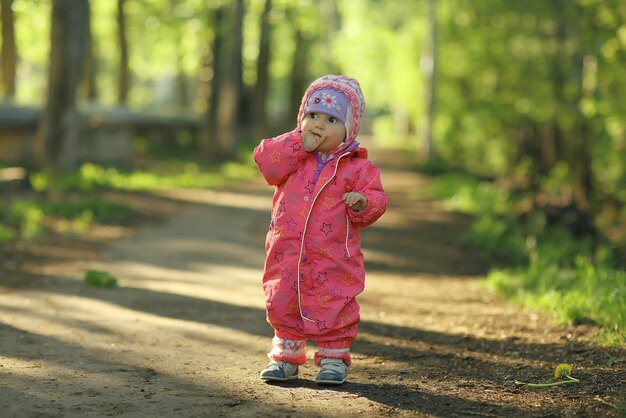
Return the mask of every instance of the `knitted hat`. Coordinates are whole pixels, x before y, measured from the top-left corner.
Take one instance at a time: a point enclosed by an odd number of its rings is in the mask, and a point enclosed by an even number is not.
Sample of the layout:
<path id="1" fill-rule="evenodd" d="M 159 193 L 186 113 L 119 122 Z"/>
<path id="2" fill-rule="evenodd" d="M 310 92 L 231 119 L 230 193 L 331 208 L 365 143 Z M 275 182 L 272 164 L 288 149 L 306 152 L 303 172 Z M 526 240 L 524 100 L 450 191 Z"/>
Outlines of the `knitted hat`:
<path id="1" fill-rule="evenodd" d="M 312 83 L 304 94 L 298 115 L 298 129 L 301 129 L 302 123 L 302 118 L 308 113 L 315 111 L 332 115 L 336 117 L 344 123 L 347 132 L 346 143 L 350 142 L 357 137 L 360 129 L 361 116 L 365 106 L 364 98 L 361 90 L 358 81 L 350 77 L 338 75 L 325 75 Z M 341 109 L 337 108 L 339 105 Z"/>
<path id="2" fill-rule="evenodd" d="M 313 92 L 306 103 L 303 116 L 310 113 L 317 112 L 324 113 L 333 116 L 341 121 L 345 125 L 349 105 L 348 104 L 348 97 L 340 91 L 332 88 L 323 88 Z"/>

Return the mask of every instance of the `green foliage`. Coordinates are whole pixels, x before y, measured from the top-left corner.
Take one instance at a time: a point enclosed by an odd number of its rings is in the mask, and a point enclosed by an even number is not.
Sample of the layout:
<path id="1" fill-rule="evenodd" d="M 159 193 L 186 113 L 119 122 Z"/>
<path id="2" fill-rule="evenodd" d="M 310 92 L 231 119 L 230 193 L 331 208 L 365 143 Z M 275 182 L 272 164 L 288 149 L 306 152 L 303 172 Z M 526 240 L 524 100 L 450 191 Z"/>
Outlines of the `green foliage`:
<path id="1" fill-rule="evenodd" d="M 34 0 L 14 0 L 12 6 L 15 17 L 16 42 L 20 61 L 18 74 L 17 101 L 21 103 L 35 103 L 40 104 L 44 96 L 41 92 L 46 91 L 47 74 L 50 45 L 50 28 L 51 2 Z M 20 79 L 22 74 L 24 78 Z"/>
<path id="2" fill-rule="evenodd" d="M 567 323 L 593 322 L 603 327 L 599 339 L 603 344 L 614 345 L 626 343 L 626 272 L 613 268 L 610 248 L 604 247 L 595 248 L 590 237 L 574 238 L 568 230 L 562 227 L 547 225 L 545 216 L 540 213 L 534 213 L 523 218 L 516 216 L 518 204 L 523 200 L 491 182 L 481 181 L 462 174 L 447 174 L 435 179 L 433 187 L 429 191 L 430 195 L 445 200 L 445 206 L 449 209 L 474 215 L 475 219 L 469 232 L 463 237 L 464 241 L 481 248 L 484 256 L 492 265 L 501 264 L 501 268 L 494 268 L 488 275 L 487 284 L 497 292 L 528 308 L 551 312 L 558 320 Z"/>
<path id="3" fill-rule="evenodd" d="M 622 397 L 618 400 L 617 409 L 617 416 L 621 418 L 626 418 L 626 397 Z"/>
<path id="4" fill-rule="evenodd" d="M 59 232 L 80 234 L 86 232 L 93 224 L 123 225 L 128 224 L 135 215 L 135 211 L 126 205 L 112 202 L 91 193 L 109 189 L 150 192 L 176 188 L 210 188 L 223 187 L 231 181 L 253 177 L 257 172 L 249 152 L 243 163 L 229 162 L 216 166 L 175 158 L 159 160 L 155 165 L 159 171 L 123 171 L 113 168 L 106 168 L 88 163 L 81 166 L 77 171 L 65 174 L 58 174 L 42 171 L 31 174 L 30 181 L 34 189 L 42 194 L 35 198 L 23 199 L 0 205 L 0 243 L 5 243 L 17 239 L 34 239 L 52 229 Z"/>
<path id="5" fill-rule="evenodd" d="M 125 224 L 134 216 L 134 211 L 129 207 L 98 198 L 94 197 L 86 197 L 75 200 L 66 200 L 55 202 L 44 203 L 43 206 L 46 214 L 50 216 L 59 217 L 66 219 L 77 219 L 88 225 L 92 222 L 96 222 L 100 224 L 121 225 Z"/>
<path id="6" fill-rule="evenodd" d="M 108 272 L 95 270 L 86 271 L 84 280 L 86 284 L 95 287 L 102 287 L 106 288 L 115 287 L 118 285 L 117 279 L 109 274 Z"/>
<path id="7" fill-rule="evenodd" d="M 3 205 L 0 220 L 0 243 L 5 243 L 16 239 L 33 240 L 46 233 L 53 227 L 60 232 L 73 233 L 84 233 L 94 224 L 102 224 L 119 225 L 126 224 L 134 215 L 134 211 L 129 207 L 94 197 L 71 198 L 64 196 L 63 200 L 47 201 L 43 197 L 17 200 L 8 205 Z"/>
<path id="8" fill-rule="evenodd" d="M 506 189 L 497 187 L 492 182 L 479 180 L 466 174 L 459 173 L 439 175 L 427 193 L 433 197 L 444 200 L 444 206 L 447 210 L 460 212 L 474 215 L 475 219 L 469 232 L 461 237 L 462 242 L 480 247 L 483 251 L 482 256 L 494 263 L 510 263 L 517 264 L 522 263 L 527 259 L 529 249 L 525 232 L 530 229 L 537 229 L 536 220 L 525 225 L 521 224 L 512 216 L 516 201 Z"/>
<path id="9" fill-rule="evenodd" d="M 471 176 L 464 174 L 447 174 L 437 177 L 431 188 L 430 193 L 435 197 L 446 200 L 445 204 L 448 209 L 473 214 L 489 213 L 490 214 L 502 214 L 506 213 L 511 204 L 509 195 L 506 189 L 494 187 L 493 183 L 486 181 L 481 181 Z"/>
<path id="10" fill-rule="evenodd" d="M 198 163 L 174 160 L 169 162 L 164 161 L 160 172 L 144 171 L 139 170 L 129 171 L 123 171 L 113 168 L 106 168 L 89 163 L 83 164 L 77 172 L 56 177 L 52 173 L 44 172 L 38 172 L 31 175 L 31 182 L 34 188 L 39 191 L 54 190 L 79 190 L 86 191 L 105 188 L 134 191 L 147 191 L 162 190 L 174 188 L 214 188 L 224 186 L 227 181 L 251 177 L 255 174 L 254 167 L 249 163 L 244 164 L 232 162 L 226 163 L 218 167 L 201 167 Z"/>
<path id="11" fill-rule="evenodd" d="M 1 223 L 0 224 L 0 245 L 4 243 L 10 242 L 14 240 L 15 238 L 15 233 L 14 229 L 8 226 Z"/>
<path id="12" fill-rule="evenodd" d="M 538 252 L 527 267 L 511 270 L 495 270 L 489 273 L 488 282 L 496 291 L 509 296 L 514 300 L 526 307 L 552 312 L 559 321 L 569 323 L 591 322 L 599 324 L 603 329 L 600 340 L 608 345 L 617 345 L 626 343 L 626 273 L 592 261 L 583 257 L 577 257 L 573 266 L 562 266 L 562 259 L 554 257 L 562 251 L 553 248 L 552 253 Z M 551 246 L 558 246 L 556 242 Z"/>
<path id="13" fill-rule="evenodd" d="M 20 238 L 25 239 L 33 239 L 40 235 L 43 231 L 42 223 L 44 218 L 44 212 L 42 207 L 37 202 L 26 200 L 20 200 L 11 205 L 8 211 L 8 221 L 15 226 L 19 233 Z"/>

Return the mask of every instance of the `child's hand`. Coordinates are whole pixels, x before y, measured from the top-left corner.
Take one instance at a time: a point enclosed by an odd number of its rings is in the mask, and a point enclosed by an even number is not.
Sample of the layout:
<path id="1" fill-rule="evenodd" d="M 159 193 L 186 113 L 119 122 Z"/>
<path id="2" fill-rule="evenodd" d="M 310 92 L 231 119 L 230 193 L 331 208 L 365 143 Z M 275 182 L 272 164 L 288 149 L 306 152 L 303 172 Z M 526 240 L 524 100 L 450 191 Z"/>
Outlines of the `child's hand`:
<path id="1" fill-rule="evenodd" d="M 352 209 L 356 211 L 361 211 L 366 208 L 368 203 L 367 198 L 363 195 L 359 193 L 355 192 L 350 192 L 345 194 L 344 194 L 342 198 L 345 203 Z"/>
<path id="2" fill-rule="evenodd" d="M 314 151 L 324 141 L 324 137 L 318 135 L 308 131 L 303 131 L 301 135 L 302 142 L 304 147 L 305 151 L 310 152 Z"/>

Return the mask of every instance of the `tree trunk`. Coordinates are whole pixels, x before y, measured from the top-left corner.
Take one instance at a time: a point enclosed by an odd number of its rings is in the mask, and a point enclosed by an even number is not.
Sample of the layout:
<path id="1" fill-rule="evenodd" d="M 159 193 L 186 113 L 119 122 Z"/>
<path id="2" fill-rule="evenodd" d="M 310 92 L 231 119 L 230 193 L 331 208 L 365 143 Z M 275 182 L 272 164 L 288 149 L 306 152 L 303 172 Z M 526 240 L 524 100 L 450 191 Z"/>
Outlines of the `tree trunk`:
<path id="1" fill-rule="evenodd" d="M 323 15 L 326 23 L 323 26 L 324 34 L 323 32 L 325 46 L 328 51 L 332 51 L 334 42 L 337 38 L 337 34 L 341 27 L 341 17 L 338 8 L 337 0 L 326 0 L 321 5 L 323 8 Z M 337 74 L 341 71 L 335 59 L 334 54 L 330 53 L 324 54 L 323 58 L 329 73 Z"/>
<path id="2" fill-rule="evenodd" d="M 84 91 L 83 93 L 89 101 L 95 101 L 98 95 L 96 78 L 97 68 L 95 53 L 95 42 L 92 31 L 91 18 L 89 18 L 85 33 L 86 39 L 86 49 L 84 83 Z M 91 7 L 88 12 L 91 16 Z"/>
<path id="3" fill-rule="evenodd" d="M 270 37 L 271 27 L 269 21 L 269 16 L 272 6 L 272 0 L 265 0 L 265 4 L 263 13 L 261 17 L 261 32 L 259 48 L 259 56 L 257 62 L 257 77 L 253 99 L 254 124 L 255 126 L 256 136 L 264 136 L 267 128 L 266 102 L 269 86 L 270 41 Z"/>
<path id="4" fill-rule="evenodd" d="M 568 160 L 567 156 L 562 154 L 567 151 L 567 147 L 563 143 L 563 134 L 559 119 L 559 115 L 568 110 L 568 101 L 565 95 L 565 87 L 567 80 L 567 76 L 565 71 L 566 65 L 570 58 L 565 51 L 567 51 L 567 36 L 566 32 L 567 20 L 566 14 L 567 4 L 562 0 L 557 0 L 553 5 L 553 16 L 556 24 L 555 31 L 556 40 L 558 47 L 557 52 L 552 55 L 551 70 L 553 92 L 555 104 L 555 109 L 552 119 L 552 134 L 545 137 L 537 137 L 539 143 L 537 147 L 541 152 L 541 159 L 537 161 L 543 175 L 548 174 L 559 160 Z"/>
<path id="5" fill-rule="evenodd" d="M 436 93 L 437 48 L 438 44 L 437 39 L 438 25 L 436 0 L 428 0 L 428 10 L 429 30 L 427 46 L 425 49 L 426 53 L 422 59 L 422 68 L 425 74 L 426 81 L 425 98 L 427 111 L 426 120 L 424 127 L 424 147 L 423 152 L 420 148 L 419 143 L 417 148 L 418 158 L 422 157 L 422 151 L 427 161 L 431 161 L 436 155 L 433 142 L 433 130 L 435 114 Z"/>
<path id="6" fill-rule="evenodd" d="M 13 0 L 0 0 L 0 6 L 2 30 L 1 63 L 2 61 L 2 80 L 4 95 L 9 98 L 14 98 L 16 91 L 16 76 L 17 54 L 17 50 L 15 38 L 14 17 L 12 6 Z"/>
<path id="7" fill-rule="evenodd" d="M 211 161 L 215 161 L 219 155 L 219 150 L 216 135 L 217 111 L 219 103 L 219 88 L 222 78 L 221 53 L 223 41 L 223 32 L 222 28 L 223 24 L 224 11 L 223 6 L 218 6 L 213 13 L 213 31 L 214 35 L 212 44 L 210 48 L 206 48 L 202 60 L 200 79 L 200 98 L 205 104 L 204 118 L 202 119 L 201 128 L 199 136 L 199 143 L 200 151 L 203 156 Z"/>
<path id="8" fill-rule="evenodd" d="M 309 43 L 304 37 L 302 32 L 299 28 L 294 27 L 295 48 L 292 66 L 290 86 L 290 96 L 288 118 L 285 125 L 294 127 L 297 122 L 297 115 L 306 87 L 306 83 L 307 63 Z"/>
<path id="9" fill-rule="evenodd" d="M 48 94 L 47 103 L 36 136 L 36 160 L 40 166 L 56 170 L 68 170 L 76 168 L 78 162 L 79 116 L 76 107 L 76 93 L 82 74 L 82 68 L 85 52 L 85 32 L 89 15 L 88 6 L 88 0 L 53 0 L 52 7 L 51 47 Z"/>
<path id="10" fill-rule="evenodd" d="M 231 29 L 231 39 L 229 51 L 229 69 L 225 71 L 219 94 L 219 105 L 217 111 L 217 137 L 220 149 L 220 154 L 223 159 L 234 159 L 236 155 L 237 137 L 237 123 L 239 112 L 241 95 L 242 63 L 242 38 L 243 16 L 244 10 L 243 0 L 236 0 Z"/>
<path id="11" fill-rule="evenodd" d="M 124 9 L 125 0 L 118 0 L 117 16 L 118 30 L 118 43 L 120 54 L 118 81 L 118 104 L 122 106 L 126 106 L 128 99 L 128 94 L 130 87 L 130 78 L 128 56 L 128 44 L 126 30 L 126 25 Z"/>
<path id="12" fill-rule="evenodd" d="M 591 122 L 582 112 L 578 105 L 586 95 L 593 95 L 596 91 L 590 91 L 586 92 L 583 86 L 584 74 L 584 62 L 587 51 L 583 50 L 583 43 L 580 31 L 579 26 L 574 25 L 574 37 L 575 43 L 578 47 L 574 53 L 575 83 L 578 89 L 575 102 L 574 111 L 579 122 L 577 131 L 580 138 L 580 142 L 576 151 L 572 159 L 572 165 L 576 171 L 575 175 L 574 198 L 576 207 L 582 212 L 593 234 L 593 209 L 591 204 L 594 195 L 592 166 L 593 162 L 593 135 L 591 126 Z M 571 6 L 575 9 L 574 18 L 574 22 L 581 22 L 584 16 L 577 6 Z"/>

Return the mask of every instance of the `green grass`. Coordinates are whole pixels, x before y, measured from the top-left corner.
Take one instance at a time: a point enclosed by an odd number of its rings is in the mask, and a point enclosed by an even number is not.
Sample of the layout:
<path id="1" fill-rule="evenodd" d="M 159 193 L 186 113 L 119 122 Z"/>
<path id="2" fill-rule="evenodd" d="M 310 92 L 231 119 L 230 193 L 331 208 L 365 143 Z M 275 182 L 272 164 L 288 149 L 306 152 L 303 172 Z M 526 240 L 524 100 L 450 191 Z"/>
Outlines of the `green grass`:
<path id="1" fill-rule="evenodd" d="M 178 162 L 164 163 L 159 172 L 138 170 L 132 171 L 124 171 L 113 168 L 106 168 L 89 163 L 83 165 L 74 173 L 57 176 L 47 172 L 34 173 L 31 177 L 31 182 L 36 191 L 62 190 L 60 191 L 76 190 L 87 191 L 97 189 L 112 189 L 132 191 L 153 191 L 177 188 L 216 188 L 223 187 L 230 181 L 252 177 L 257 171 L 251 164 L 227 163 L 217 167 L 203 167 L 193 162 L 184 163 Z"/>
<path id="2" fill-rule="evenodd" d="M 37 198 L 19 199 L 4 207 L 0 207 L 3 214 L 0 218 L 0 244 L 10 242 L 16 239 L 32 240 L 49 232 L 53 223 L 60 227 L 64 231 L 68 233 L 82 233 L 86 231 L 94 224 L 122 225 L 128 222 L 135 213 L 131 208 L 96 197 L 82 197 L 75 199 L 66 198 L 62 200 L 51 202 L 42 197 Z"/>
<path id="3" fill-rule="evenodd" d="M 626 273 L 613 267 L 611 250 L 607 247 L 594 248 L 590 239 L 575 239 L 566 229 L 547 225 L 544 214 L 536 213 L 520 219 L 514 215 L 524 196 L 516 196 L 490 182 L 480 181 L 465 175 L 455 174 L 441 176 L 435 179 L 433 187 L 427 191 L 428 196 L 442 199 L 447 209 L 475 215 L 475 219 L 470 230 L 461 239 L 482 249 L 483 256 L 493 267 L 484 283 L 494 291 L 527 308 L 547 312 L 563 323 L 577 323 L 590 322 L 598 324 L 602 329 L 598 342 L 610 346 L 626 344 Z"/>
<path id="4" fill-rule="evenodd" d="M 150 192 L 179 188 L 216 188 L 225 187 L 229 182 L 254 176 L 257 172 L 250 155 L 243 163 L 228 162 L 221 165 L 209 165 L 199 161 L 175 159 L 163 159 L 152 163 L 153 170 L 120 170 L 113 168 L 106 168 L 88 163 L 82 165 L 77 171 L 60 175 L 42 171 L 31 174 L 30 179 L 34 189 L 38 192 L 37 196 L 0 204 L 0 244 L 6 243 L 19 239 L 31 240 L 49 232 L 53 223 L 63 231 L 75 234 L 85 233 L 93 224 L 125 225 L 135 214 L 132 209 L 124 205 L 108 201 L 100 197 L 94 196 L 95 191 L 114 190 Z"/>
<path id="5" fill-rule="evenodd" d="M 499 293 L 527 308 L 549 312 L 562 323 L 579 323 L 592 322 L 601 326 L 600 342 L 612 346 L 626 343 L 626 273 L 593 263 L 581 257 L 576 262 L 574 266 L 568 267 L 560 266 L 557 260 L 537 255 L 526 267 L 514 269 L 494 269 L 488 274 L 487 284 Z"/>

